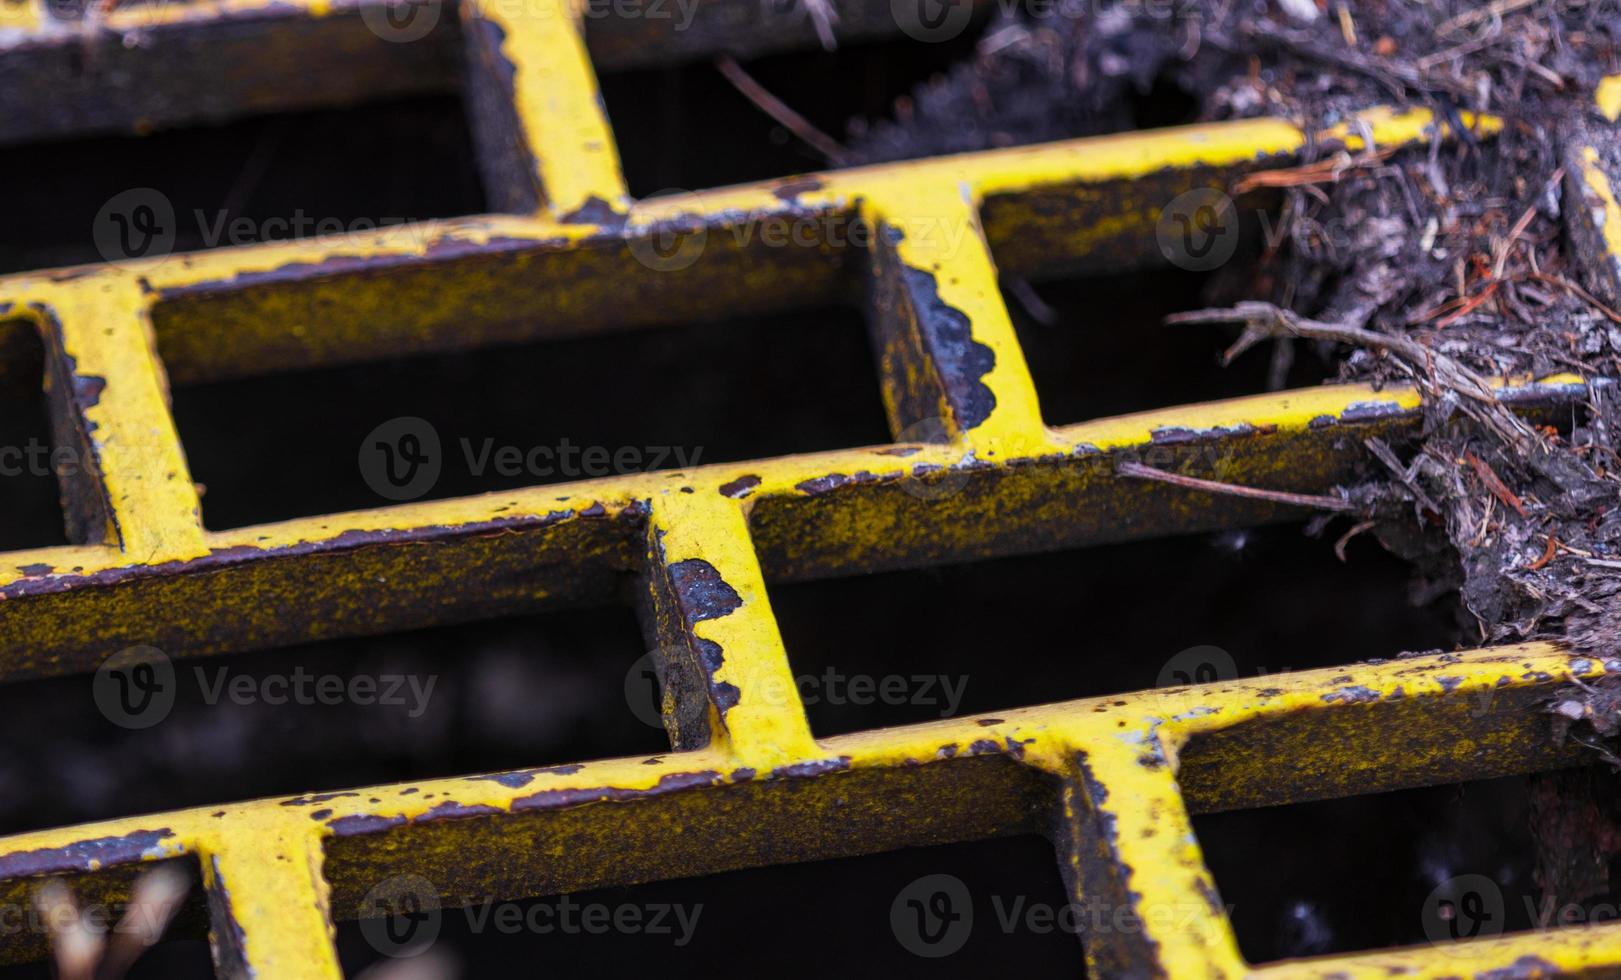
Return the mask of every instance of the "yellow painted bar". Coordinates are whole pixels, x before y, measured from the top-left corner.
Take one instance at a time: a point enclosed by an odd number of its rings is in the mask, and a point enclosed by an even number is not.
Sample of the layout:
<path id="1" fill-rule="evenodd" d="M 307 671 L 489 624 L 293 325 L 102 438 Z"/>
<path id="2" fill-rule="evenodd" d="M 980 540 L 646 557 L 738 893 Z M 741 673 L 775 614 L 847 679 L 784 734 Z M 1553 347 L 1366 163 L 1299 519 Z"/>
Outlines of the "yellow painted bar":
<path id="1" fill-rule="evenodd" d="M 739 697 L 720 720 L 711 704 L 712 735 L 735 765 L 767 770 L 818 755 L 750 539 L 742 504 L 718 493 L 667 492 L 653 498 L 652 524 L 660 538 L 666 565 L 695 560 L 708 563 L 741 600 L 741 606 L 728 614 L 696 623 L 695 630 L 700 638 L 717 644 L 725 659 L 713 679 L 736 688 Z"/>
<path id="2" fill-rule="evenodd" d="M 512 66 L 514 102 L 521 132 L 519 136 L 533 156 L 546 212 L 560 219 L 598 202 L 622 211 L 629 204 L 616 147 L 598 92 L 594 72 L 585 50 L 579 5 L 568 0 L 528 0 L 520 4 L 471 0 L 472 8 L 464 13 L 464 18 L 474 17 L 498 24 L 503 34 L 500 52 Z"/>
<path id="3" fill-rule="evenodd" d="M 1210 907 L 1214 893 L 1177 790 L 1178 748 L 1191 737 L 1262 718 L 1295 719 L 1307 712 L 1366 719 L 1361 738 L 1383 737 L 1369 705 L 1407 698 L 1436 699 L 1425 703 L 1471 702 L 1486 690 L 1544 697 L 1574 674 L 1599 677 L 1607 668 L 1545 645 L 1526 645 L 1235 680 L 1210 686 L 1152 690 L 847 735 L 785 748 L 779 759 L 800 771 L 763 777 L 770 780 L 838 780 L 860 771 L 903 773 L 990 751 L 1056 775 L 1075 776 L 1078 758 L 1107 794 L 1106 802 L 1135 913 L 1160 951 L 1152 972 L 1172 976 L 1245 976 L 1226 921 Z M 24 853 L 35 861 L 86 840 L 114 841 L 162 828 L 171 843 L 145 852 L 141 860 L 157 860 L 187 851 L 200 855 L 210 885 L 228 889 L 248 957 L 265 976 L 334 977 L 320 843 L 334 834 L 370 834 L 427 822 L 467 828 L 456 848 L 491 846 L 488 829 L 519 818 L 525 803 L 557 794 L 559 807 L 610 818 L 609 791 L 630 798 L 663 792 L 707 795 L 754 774 L 724 776 L 741 760 L 727 748 L 713 746 L 699 751 L 522 771 L 509 781 L 455 777 L 309 797 L 264 800 L 35 832 L 0 840 L 0 861 Z M 1576 971 L 1616 964 L 1617 936 L 1614 926 L 1511 935 L 1483 942 L 1341 956 L 1264 967 L 1267 976 L 1325 975 L 1339 969 L 1370 976 L 1390 965 L 1428 975 L 1467 960 L 1477 973 L 1532 963 Z M 1450 759 L 1459 778 L 1468 778 L 1472 748 L 1451 746 L 1452 733 L 1437 729 L 1407 748 L 1414 756 Z M 396 848 L 391 873 L 411 874 L 421 853 Z M 1320 755 L 1350 765 L 1342 745 L 1322 744 Z M 947 796 L 936 801 L 940 807 L 973 807 L 981 803 Z M 1350 683 L 1361 693 L 1359 702 L 1336 697 Z M 503 859 L 545 865 L 547 856 L 536 854 Z M 689 775 L 705 777 L 665 790 Z M 465 862 L 460 852 L 438 857 Z M 1521 711 L 1519 724 L 1536 720 Z"/>
<path id="4" fill-rule="evenodd" d="M 964 188 L 973 200 L 1048 187 L 1125 180 L 1168 169 L 1255 163 L 1276 165 L 1308 144 L 1307 135 L 1292 124 L 1277 120 L 1243 120 L 1120 134 L 835 171 L 795 179 L 795 206 L 807 208 L 848 208 L 860 197 L 907 193 L 926 184 Z M 74 282 L 81 289 L 105 277 L 146 280 L 153 289 L 162 291 L 295 265 L 317 263 L 334 256 L 425 256 L 431 247 L 476 246 L 503 239 L 555 240 L 568 243 L 585 239 L 596 231 L 590 224 L 560 223 L 546 216 L 486 216 L 428 221 L 347 237 L 343 245 L 335 248 L 316 241 L 274 242 L 87 268 Z M 774 193 L 780 181 L 644 200 L 633 205 L 624 234 L 632 235 L 658 222 L 682 218 L 769 213 L 782 210 L 786 203 Z M 1428 139 L 1435 122 L 1427 111 L 1394 112 L 1379 108 L 1359 115 L 1379 146 L 1416 144 Z M 608 171 L 601 157 L 583 174 L 564 179 L 572 197 L 583 201 L 590 189 L 611 190 L 601 177 Z M 25 294 L 36 273 L 0 278 L 0 302 Z M 1355 149 L 1362 141 L 1343 126 L 1317 137 L 1340 139 Z M 1493 119 L 1475 121 L 1484 133 L 1497 128 Z M 155 5 L 182 12 L 190 5 Z M 590 129 L 576 114 L 575 125 Z"/>
<path id="5" fill-rule="evenodd" d="M 897 229 L 902 236 L 895 246 L 900 263 L 933 275 L 940 301 L 967 316 L 974 341 L 991 349 L 995 359 L 991 371 L 981 379 L 996 395 L 996 405 L 987 419 L 967 432 L 957 434 L 978 458 L 990 460 L 1038 456 L 1060 450 L 1042 424 L 1034 384 L 998 286 L 996 268 L 978 220 L 976 202 L 968 198 L 967 185 L 892 182 L 865 199 L 863 214 L 873 226 Z"/>
<path id="6" fill-rule="evenodd" d="M 229 821 L 217 821 L 198 838 L 197 853 L 214 910 L 213 937 L 217 966 L 223 976 L 248 976 L 295 980 L 339 980 L 343 975 L 333 943 L 327 885 L 322 875 L 322 842 L 300 808 L 265 808 L 232 816 Z M 241 953 L 238 963 L 221 954 L 221 949 Z M 235 932 L 235 936 L 221 937 L 224 931 Z"/>
<path id="7" fill-rule="evenodd" d="M 107 539 L 118 546 L 126 561 L 146 562 L 194 557 L 206 553 L 196 495 L 167 406 L 162 371 L 153 351 L 142 302 L 135 282 L 108 280 L 87 288 L 60 288 L 43 292 L 35 316 L 47 317 L 61 331 L 63 347 L 75 377 L 100 389 L 86 410 L 94 452 L 110 499 L 112 523 Z"/>

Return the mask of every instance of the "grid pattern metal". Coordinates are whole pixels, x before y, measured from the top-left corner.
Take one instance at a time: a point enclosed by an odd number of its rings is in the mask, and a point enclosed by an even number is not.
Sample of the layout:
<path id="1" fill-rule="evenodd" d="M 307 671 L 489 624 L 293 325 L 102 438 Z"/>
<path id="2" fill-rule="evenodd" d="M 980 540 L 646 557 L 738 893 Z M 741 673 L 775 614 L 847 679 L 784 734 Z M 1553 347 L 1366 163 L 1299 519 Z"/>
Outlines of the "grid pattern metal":
<path id="1" fill-rule="evenodd" d="M 142 864 L 193 855 L 205 874 L 218 967 L 224 975 L 337 978 L 332 919 L 354 917 L 368 888 L 391 875 L 419 873 L 441 886 L 445 903 L 549 893 L 1034 830 L 1053 835 L 1071 895 L 1133 909 L 1144 929 L 1085 938 L 1092 976 L 1362 975 L 1613 971 L 1621 967 L 1621 925 L 1575 928 L 1253 967 L 1244 963 L 1191 829 L 1189 814 L 1530 771 L 1571 762 L 1535 708 L 1554 685 L 1607 668 L 1543 645 L 1501 648 L 1086 700 L 818 740 L 807 727 L 765 583 L 1299 518 L 1289 507 L 1118 477 L 1117 462 L 1150 453 L 1167 469 L 1261 487 L 1320 492 L 1353 473 L 1366 437 L 1411 434 L 1419 423 L 1416 391 L 1337 385 L 1048 427 L 997 284 L 997 273 L 1111 272 L 1155 259 L 1158 210 L 1179 192 L 1296 161 L 1308 143 L 1417 145 L 1435 134 L 1428 114 L 1372 109 L 1339 131 L 1309 134 L 1282 120 L 1255 120 L 1122 135 L 800 177 L 667 199 L 629 199 L 592 67 L 800 42 L 810 26 L 749 1 L 716 3 L 680 38 L 647 24 L 590 24 L 563 0 L 463 4 L 432 26 L 450 46 L 385 43 L 366 24 L 388 8 L 365 0 L 195 0 L 107 9 L 90 31 L 140 39 L 97 47 L 105 71 L 68 75 L 54 107 L 0 95 L 0 139 L 9 142 L 453 85 L 461 63 L 494 213 L 377 233 L 362 245 L 286 242 L 0 280 L 0 309 L 44 334 L 57 429 L 96 463 L 70 492 L 74 545 L 7 554 L 0 563 L 0 678 L 83 671 L 129 643 L 206 655 L 535 609 L 591 597 L 613 575 L 640 574 L 659 625 L 670 754 L 187 810 L 0 839 L 0 893 L 18 902 L 39 876 L 62 875 L 116 894 Z M 874 325 L 886 409 L 898 438 L 921 418 L 943 419 L 943 438 L 649 474 L 208 531 L 166 401 L 168 379 L 183 383 L 422 352 L 800 306 L 853 288 Z M 84 54 L 86 29 L 26 0 L 0 5 L 0 85 L 51 77 Z M 1595 156 L 1569 172 L 1595 229 L 1593 267 L 1615 273 L 1621 215 Z M 1579 377 L 1504 384 L 1504 398 L 1532 407 L 1566 405 L 1585 396 Z M 733 231 L 775 220 L 814 230 L 799 247 L 773 248 Z M 847 30 L 882 34 L 878 13 L 846 3 Z M 927 231 L 953 222 L 973 230 L 956 242 Z M 1167 924 L 1154 908 L 1198 909 Z M 196 70 L 169 70 L 190 50 Z"/>

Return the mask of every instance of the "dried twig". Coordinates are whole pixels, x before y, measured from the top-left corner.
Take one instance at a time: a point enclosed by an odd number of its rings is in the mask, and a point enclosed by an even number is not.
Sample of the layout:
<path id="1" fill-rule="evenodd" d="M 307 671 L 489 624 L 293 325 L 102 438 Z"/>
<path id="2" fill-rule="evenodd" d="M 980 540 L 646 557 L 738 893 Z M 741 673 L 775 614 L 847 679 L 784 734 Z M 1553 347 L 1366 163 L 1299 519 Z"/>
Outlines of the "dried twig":
<path id="1" fill-rule="evenodd" d="M 830 0 L 801 0 L 812 21 L 822 47 L 830 52 L 837 49 L 837 41 L 833 29 L 839 19 L 837 11 L 833 8 Z"/>
<path id="2" fill-rule="evenodd" d="M 1399 149 L 1393 146 L 1351 157 L 1343 154 L 1295 167 L 1261 170 L 1246 175 L 1235 182 L 1232 189 L 1235 194 L 1243 194 L 1259 188 L 1288 187 L 1300 187 L 1322 183 L 1338 183 L 1348 171 L 1381 165 Z"/>
<path id="3" fill-rule="evenodd" d="M 1608 306 L 1580 285 L 1564 277 L 1545 273 L 1533 273 L 1530 278 L 1556 286 L 1578 297 L 1612 321 L 1621 324 L 1621 313 Z"/>
<path id="4" fill-rule="evenodd" d="M 1456 393 L 1475 409 L 1470 413 L 1513 447 L 1528 451 L 1541 442 L 1541 436 L 1498 402 L 1496 392 L 1483 377 L 1450 357 L 1433 350 L 1404 335 L 1378 333 L 1359 326 L 1311 320 L 1267 302 L 1244 301 L 1231 308 L 1205 309 L 1166 317 L 1167 324 L 1244 323 L 1244 330 L 1238 340 L 1224 353 L 1224 364 L 1262 340 L 1293 336 L 1336 341 L 1357 346 L 1384 349 L 1406 360 L 1420 379 L 1438 395 Z"/>
<path id="5" fill-rule="evenodd" d="M 1439 36 L 1444 36 L 1462 28 L 1471 26 L 1484 21 L 1494 19 L 1532 5 L 1537 0 L 1497 0 L 1484 6 L 1475 7 L 1438 25 L 1435 32 Z"/>
<path id="6" fill-rule="evenodd" d="M 1465 458 L 1493 496 L 1506 506 L 1511 508 L 1522 518 L 1527 518 L 1528 514 L 1520 497 L 1511 491 L 1491 467 L 1471 451 L 1465 450 L 1464 454 Z"/>
<path id="7" fill-rule="evenodd" d="M 848 153 L 841 145 L 763 87 L 730 56 L 723 54 L 716 57 L 714 63 L 717 69 L 735 88 L 755 105 L 824 157 L 833 166 L 843 166 L 848 158 Z"/>
<path id="8" fill-rule="evenodd" d="M 1118 464 L 1117 472 L 1124 476 L 1154 480 L 1185 488 L 1311 508 L 1343 512 L 1354 512 L 1360 508 L 1343 498 L 1269 490 L 1189 477 L 1129 461 Z"/>

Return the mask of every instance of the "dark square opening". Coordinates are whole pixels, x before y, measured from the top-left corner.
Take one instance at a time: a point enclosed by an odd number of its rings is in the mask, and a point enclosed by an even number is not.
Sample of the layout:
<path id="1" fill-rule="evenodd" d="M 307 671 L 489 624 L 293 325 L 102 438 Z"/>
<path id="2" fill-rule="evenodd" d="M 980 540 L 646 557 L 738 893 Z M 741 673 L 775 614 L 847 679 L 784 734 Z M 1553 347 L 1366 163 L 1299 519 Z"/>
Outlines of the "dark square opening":
<path id="1" fill-rule="evenodd" d="M 770 597 L 814 732 L 819 736 L 1143 689 L 1330 666 L 1433 648 L 1451 649 L 1458 638 L 1455 598 L 1420 607 L 1410 604 L 1411 567 L 1364 538 L 1351 541 L 1342 565 L 1327 540 L 1308 538 L 1298 526 L 1274 526 L 1212 535 L 1182 536 L 907 571 L 773 585 Z"/>
<path id="2" fill-rule="evenodd" d="M 460 95 L 410 97 L 343 110 L 331 109 L 261 116 L 219 125 L 162 131 L 148 136 L 98 137 L 6 147 L 4 166 L 16 186 L 30 189 L 8 201 L 7 233 L 0 242 L 0 273 L 75 264 L 160 257 L 164 254 L 303 237 L 337 240 L 387 225 L 483 212 L 486 207 Z"/>
<path id="3" fill-rule="evenodd" d="M 0 760 L 0 834 L 268 796 L 349 789 L 355 786 L 670 751 L 663 728 L 635 716 L 625 698 L 626 678 L 646 648 L 636 617 L 628 606 L 613 605 L 304 645 L 254 654 L 172 659 L 172 683 L 157 674 L 166 694 L 134 672 L 134 654 L 120 654 L 98 674 L 0 685 L 0 744 L 12 747 Z"/>
<path id="4" fill-rule="evenodd" d="M 1600 840 L 1614 829 L 1617 798 L 1612 770 L 1577 769 L 1197 816 L 1194 829 L 1246 959 L 1253 962 L 1491 936 L 1542 927 L 1616 919 L 1615 856 Z"/>
<path id="5" fill-rule="evenodd" d="M 696 190 L 820 170 L 1014 146 L 1106 133 L 1191 123 L 1199 117 L 1200 101 L 1169 69 L 1150 79 L 1122 82 L 1120 96 L 1099 106 L 1077 94 L 1071 81 L 1051 65 L 1069 55 L 1050 43 L 1075 25 L 1049 23 L 1067 16 L 1054 5 L 1020 4 L 951 25 L 918 24 L 913 18 L 956 13 L 950 7 L 894 5 L 890 37 L 879 40 L 844 39 L 833 52 L 814 49 L 754 57 L 740 64 L 745 80 L 731 79 L 716 61 L 602 73 L 600 83 L 631 194 L 642 197 L 673 189 Z M 777 102 L 798 118 L 789 125 L 782 111 L 761 108 Z"/>
<path id="6" fill-rule="evenodd" d="M 57 461 L 44 386 L 45 355 L 43 340 L 30 322 L 0 320 L 0 552 L 69 544 L 54 465 Z"/>
<path id="7" fill-rule="evenodd" d="M 1240 327 L 1225 325 L 1165 325 L 1165 316 L 1254 297 L 1259 267 L 1259 250 L 1246 241 L 1226 266 L 1210 271 L 1165 266 L 1120 274 L 1086 276 L 1047 282 L 1004 281 L 1008 305 L 1040 399 L 1044 422 L 1061 425 L 1161 408 L 1259 394 L 1272 390 L 1274 344 L 1261 344 L 1222 367 L 1222 353 L 1238 338 Z M 1294 341 L 1291 358 L 1275 379 L 1283 389 L 1318 385 L 1333 376 L 1333 364 L 1315 341 Z"/>
<path id="8" fill-rule="evenodd" d="M 830 168 L 834 163 L 751 102 L 710 60 L 678 66 L 605 73 L 598 79 L 614 133 L 631 195 L 644 198 L 662 191 L 711 188 Z M 970 30 L 948 43 L 926 43 L 907 40 L 842 44 L 834 51 L 813 50 L 763 56 L 740 64 L 753 80 L 832 140 L 842 141 L 850 125 L 887 118 L 892 112 L 894 100 L 972 53 L 979 31 Z"/>
<path id="9" fill-rule="evenodd" d="M 1057 924 L 1071 922 L 1051 843 L 1040 837 L 1022 836 L 960 844 L 908 849 L 863 857 L 774 866 L 624 888 L 607 888 L 566 896 L 577 922 L 583 922 L 586 908 L 635 909 L 638 923 L 651 923 L 654 908 L 665 907 L 672 932 L 656 936 L 647 929 L 563 930 L 564 899 L 554 897 L 506 904 L 522 910 L 508 915 L 549 929 L 496 929 L 497 903 L 441 911 L 435 940 L 425 953 L 463 977 L 505 976 L 527 971 L 537 962 L 564 976 L 712 978 L 717 962 L 770 965 L 772 973 L 793 977 L 986 976 L 1073 977 L 1084 974 L 1083 950 L 1075 932 Z M 347 977 L 383 959 L 358 923 L 339 924 L 337 945 Z M 946 915 L 921 922 L 908 900 L 918 902 L 926 917 L 942 909 Z M 681 930 L 675 908 L 684 909 L 689 929 Z"/>
<path id="10" fill-rule="evenodd" d="M 625 332 L 181 387 L 173 393 L 174 414 L 195 480 L 206 487 L 202 511 L 209 528 L 237 527 L 274 520 L 380 506 L 403 500 L 450 497 L 626 473 L 889 442 L 865 321 L 851 309 L 826 310 Z M 412 468 L 407 459 L 435 459 Z"/>

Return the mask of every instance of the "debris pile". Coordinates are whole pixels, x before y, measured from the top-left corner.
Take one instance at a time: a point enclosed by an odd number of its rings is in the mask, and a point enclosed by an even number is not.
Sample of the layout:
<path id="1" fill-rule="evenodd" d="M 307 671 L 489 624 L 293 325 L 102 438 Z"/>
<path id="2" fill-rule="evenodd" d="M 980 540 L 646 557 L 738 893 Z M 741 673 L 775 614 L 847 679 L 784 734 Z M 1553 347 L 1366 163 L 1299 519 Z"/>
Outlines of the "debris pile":
<path id="1" fill-rule="evenodd" d="M 1315 344 L 1339 354 L 1340 380 L 1415 384 L 1427 394 L 1425 436 L 1413 445 L 1369 444 L 1368 482 L 1344 491 L 1359 513 L 1352 533 L 1368 532 L 1421 567 L 1434 591 L 1458 589 L 1484 643 L 1557 638 L 1581 653 L 1616 653 L 1621 626 L 1621 491 L 1615 445 L 1621 422 L 1610 381 L 1621 376 L 1621 321 L 1610 286 L 1578 266 L 1569 243 L 1567 212 L 1586 207 L 1568 153 L 1579 141 L 1621 150 L 1593 98 L 1606 74 L 1621 70 L 1621 5 L 1614 0 L 1497 0 L 1493 3 L 1317 0 L 1183 0 L 1167 5 L 1140 1 L 1053 7 L 1059 14 L 1003 9 L 988 24 L 975 57 L 905 99 L 893 120 L 850 133 L 852 162 L 867 162 L 1138 128 L 1165 87 L 1203 94 L 1196 120 L 1269 116 L 1293 119 L 1309 132 L 1355 122 L 1355 112 L 1377 105 L 1430 109 L 1452 137 L 1418 150 L 1313 145 L 1298 166 L 1255 175 L 1233 194 L 1261 189 L 1275 193 L 1285 235 L 1264 257 L 1241 305 L 1180 317 L 1187 324 L 1231 320 L 1246 329 L 1230 357 L 1264 344 L 1281 380 L 1299 344 Z M 1571 418 L 1537 418 L 1518 415 L 1496 400 L 1494 379 L 1528 380 L 1564 373 L 1589 379 L 1587 403 Z"/>

